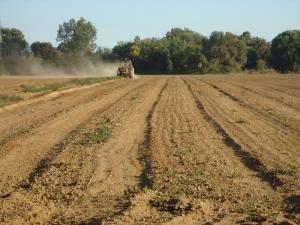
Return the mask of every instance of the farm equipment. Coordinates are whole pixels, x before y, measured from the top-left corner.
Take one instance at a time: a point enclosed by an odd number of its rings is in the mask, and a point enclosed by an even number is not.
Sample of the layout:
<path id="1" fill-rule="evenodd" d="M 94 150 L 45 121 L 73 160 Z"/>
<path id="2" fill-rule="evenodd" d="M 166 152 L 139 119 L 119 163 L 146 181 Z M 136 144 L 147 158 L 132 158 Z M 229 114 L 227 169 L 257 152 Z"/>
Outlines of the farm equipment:
<path id="1" fill-rule="evenodd" d="M 120 64 L 117 71 L 117 76 L 122 76 L 127 78 L 131 78 L 131 79 L 135 78 L 134 68 L 132 63 L 130 59 L 127 58 L 123 61 L 125 62 L 120 62 Z"/>

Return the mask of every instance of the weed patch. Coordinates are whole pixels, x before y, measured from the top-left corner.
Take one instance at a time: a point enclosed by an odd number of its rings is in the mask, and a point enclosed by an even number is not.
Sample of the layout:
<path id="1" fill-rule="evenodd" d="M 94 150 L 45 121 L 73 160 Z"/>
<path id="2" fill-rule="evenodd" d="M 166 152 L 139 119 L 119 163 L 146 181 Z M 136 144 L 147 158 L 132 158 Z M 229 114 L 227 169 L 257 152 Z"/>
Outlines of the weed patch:
<path id="1" fill-rule="evenodd" d="M 12 95 L 0 95 L 0 107 L 8 104 L 17 102 L 22 100 L 24 99 L 20 96 Z"/>
<path id="2" fill-rule="evenodd" d="M 26 93 L 35 93 L 40 92 L 55 91 L 62 88 L 63 87 L 67 86 L 67 83 L 65 82 L 57 82 L 55 83 L 51 83 L 43 85 L 45 86 L 39 87 L 31 85 L 21 85 L 18 91 Z"/>
<path id="3" fill-rule="evenodd" d="M 52 91 L 56 91 L 62 88 L 69 86 L 79 86 L 90 85 L 94 83 L 99 83 L 107 80 L 116 79 L 115 77 L 88 77 L 90 78 L 74 79 L 73 79 L 69 81 L 62 82 L 58 82 L 46 84 L 43 86 L 37 87 L 39 86 L 29 85 L 20 85 L 20 87 L 16 90 L 18 91 L 26 93 L 34 93 Z"/>
<path id="4" fill-rule="evenodd" d="M 113 125 L 111 121 L 108 119 L 106 119 L 106 121 L 100 124 L 100 126 L 95 129 L 94 132 L 89 135 L 87 142 L 89 144 L 100 144 L 106 142 L 108 139 L 112 134 Z"/>
<path id="5" fill-rule="evenodd" d="M 71 84 L 84 86 L 85 85 L 89 85 L 95 83 L 97 83 L 108 80 L 115 79 L 115 77 L 91 77 L 87 78 L 79 79 L 74 79 L 68 82 Z"/>

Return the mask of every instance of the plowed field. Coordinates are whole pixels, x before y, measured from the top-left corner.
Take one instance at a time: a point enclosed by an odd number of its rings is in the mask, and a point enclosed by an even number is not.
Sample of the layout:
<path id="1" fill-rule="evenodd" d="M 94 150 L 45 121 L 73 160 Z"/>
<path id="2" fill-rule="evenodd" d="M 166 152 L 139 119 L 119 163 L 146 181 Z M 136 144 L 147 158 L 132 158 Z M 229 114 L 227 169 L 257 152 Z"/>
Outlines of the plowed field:
<path id="1" fill-rule="evenodd" d="M 100 84 L 55 91 L 41 95 L 34 95 L 19 102 L 0 108 L 0 224 L 136 224 L 275 224 L 279 225 L 300 224 L 300 76 L 242 76 L 146 76 L 133 80 L 124 79 L 105 81 Z M 7 90 L 15 85 L 8 81 L 0 84 L 0 90 Z"/>

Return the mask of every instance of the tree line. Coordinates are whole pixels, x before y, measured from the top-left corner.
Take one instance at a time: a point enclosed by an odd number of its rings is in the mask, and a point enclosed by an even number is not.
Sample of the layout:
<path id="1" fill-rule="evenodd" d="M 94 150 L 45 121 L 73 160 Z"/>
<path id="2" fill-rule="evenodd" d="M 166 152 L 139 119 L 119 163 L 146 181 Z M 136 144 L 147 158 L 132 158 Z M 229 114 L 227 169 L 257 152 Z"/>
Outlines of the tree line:
<path id="1" fill-rule="evenodd" d="M 29 63 L 33 59 L 38 59 L 42 66 L 52 66 L 58 68 L 62 68 L 66 73 L 71 73 L 85 60 L 94 63 L 102 61 L 111 62 L 115 62 L 127 58 L 131 59 L 137 72 L 143 74 L 193 74 L 216 73 L 232 73 L 244 71 L 251 71 L 266 72 L 274 69 L 281 73 L 300 73 L 300 30 L 292 30 L 286 31 L 278 35 L 270 42 L 258 37 L 254 37 L 248 32 L 238 35 L 228 32 L 212 32 L 209 38 L 187 28 L 173 28 L 162 38 L 150 38 L 142 39 L 137 36 L 134 40 L 127 42 L 120 42 L 111 49 L 98 47 L 96 45 L 97 30 L 92 23 L 81 18 L 78 20 L 72 19 L 60 25 L 57 32 L 57 47 L 52 46 L 50 42 L 34 42 L 29 46 L 23 34 L 20 30 L 13 28 L 1 28 L 1 52 L 0 71 L 12 74 L 18 74 L 16 65 Z"/>

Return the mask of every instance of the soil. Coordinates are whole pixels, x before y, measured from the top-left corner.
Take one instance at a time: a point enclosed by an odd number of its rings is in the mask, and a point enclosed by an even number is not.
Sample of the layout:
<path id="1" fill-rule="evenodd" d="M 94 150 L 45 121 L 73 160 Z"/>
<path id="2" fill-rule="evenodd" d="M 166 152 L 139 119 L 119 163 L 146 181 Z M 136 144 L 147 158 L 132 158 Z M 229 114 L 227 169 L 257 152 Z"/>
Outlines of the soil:
<path id="1" fill-rule="evenodd" d="M 27 96 L 22 93 L 18 92 L 17 89 L 22 85 L 38 86 L 42 86 L 46 84 L 57 82 L 62 82 L 74 79 L 74 75 L 73 77 L 63 76 L 56 76 L 58 77 L 52 76 L 43 76 L 45 77 L 39 76 L 0 76 L 0 94 L 16 94 L 25 96 Z"/>
<path id="2" fill-rule="evenodd" d="M 300 224 L 300 77 L 291 75 L 285 76 L 233 75 L 213 75 L 207 76 L 142 76 L 135 80 L 121 79 L 83 87 L 57 91 L 42 95 L 33 96 L 20 102 L 0 108 L 0 224 L 169 224 L 282 224 Z M 6 82 L 2 82 L 0 91 L 5 92 L 11 88 Z M 14 79 L 17 86 L 24 78 Z"/>

